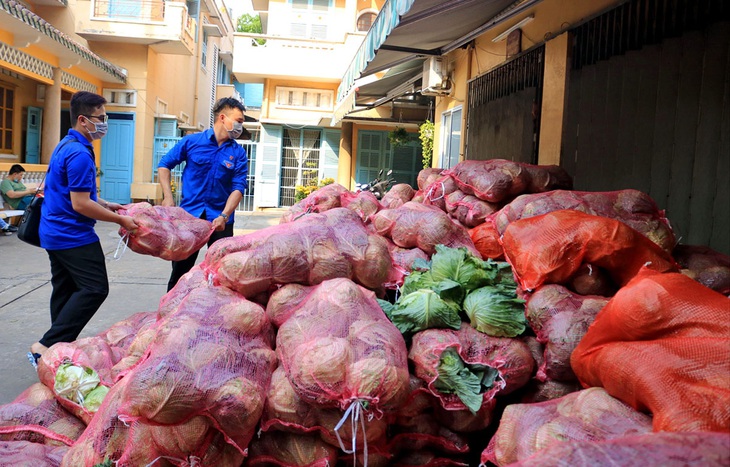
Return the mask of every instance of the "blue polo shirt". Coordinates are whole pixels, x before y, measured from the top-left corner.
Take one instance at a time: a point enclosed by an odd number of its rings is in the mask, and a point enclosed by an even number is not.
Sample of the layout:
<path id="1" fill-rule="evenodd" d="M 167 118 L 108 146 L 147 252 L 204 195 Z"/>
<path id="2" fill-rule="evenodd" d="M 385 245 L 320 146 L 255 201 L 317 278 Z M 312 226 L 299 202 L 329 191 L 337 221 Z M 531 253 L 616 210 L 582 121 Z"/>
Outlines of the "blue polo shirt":
<path id="1" fill-rule="evenodd" d="M 67 136 L 58 144 L 51 157 L 45 181 L 41 220 L 39 230 L 42 247 L 48 250 L 59 250 L 80 247 L 100 240 L 94 230 L 95 220 L 78 213 L 73 209 L 70 196 L 70 192 L 88 192 L 92 200 L 97 201 L 96 168 L 93 149 L 89 141 L 78 131 L 70 129 Z"/>
<path id="2" fill-rule="evenodd" d="M 230 194 L 236 189 L 243 193 L 247 187 L 248 161 L 245 149 L 234 140 L 226 140 L 219 147 L 213 129 L 186 136 L 181 140 L 160 160 L 158 167 L 171 170 L 182 162 L 186 163 L 182 176 L 182 189 L 180 206 L 193 216 L 199 217 L 205 211 L 206 219 L 211 221 L 220 215 Z M 235 222 L 232 213 L 227 223 Z"/>

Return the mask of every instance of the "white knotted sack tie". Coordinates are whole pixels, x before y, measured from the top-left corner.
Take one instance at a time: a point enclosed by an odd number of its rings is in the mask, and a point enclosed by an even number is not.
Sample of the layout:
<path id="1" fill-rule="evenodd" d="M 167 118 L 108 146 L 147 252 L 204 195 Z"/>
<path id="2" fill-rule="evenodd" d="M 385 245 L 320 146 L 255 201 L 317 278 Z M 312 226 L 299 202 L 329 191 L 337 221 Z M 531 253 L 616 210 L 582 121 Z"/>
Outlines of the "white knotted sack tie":
<path id="1" fill-rule="evenodd" d="M 442 193 L 439 197 L 435 198 L 430 198 L 433 194 L 435 184 L 432 184 L 426 194 L 426 198 L 430 201 L 436 201 L 445 197 L 445 186 L 444 182 L 438 182 L 441 187 Z"/>
<path id="2" fill-rule="evenodd" d="M 120 239 L 118 243 L 115 251 L 113 257 L 113 261 L 118 261 L 123 255 L 126 252 L 130 235 L 127 231 Z M 120 254 L 120 247 L 122 250 Z M 124 245 L 123 247 L 122 249 L 122 245 Z"/>
<path id="3" fill-rule="evenodd" d="M 353 454 L 353 460 L 356 466 L 356 459 L 357 437 L 359 428 L 362 428 L 363 444 L 363 465 L 367 467 L 368 460 L 367 436 L 363 412 L 364 408 L 361 400 L 355 400 L 349 406 L 341 419 L 335 427 L 334 431 L 342 451 L 347 454 Z M 349 417 L 351 425 L 351 439 L 352 447 L 350 451 L 345 447 L 340 435 L 339 430 Z M 367 417 L 370 421 L 372 418 L 372 413 Z M 360 426 L 357 425 L 359 420 Z"/>

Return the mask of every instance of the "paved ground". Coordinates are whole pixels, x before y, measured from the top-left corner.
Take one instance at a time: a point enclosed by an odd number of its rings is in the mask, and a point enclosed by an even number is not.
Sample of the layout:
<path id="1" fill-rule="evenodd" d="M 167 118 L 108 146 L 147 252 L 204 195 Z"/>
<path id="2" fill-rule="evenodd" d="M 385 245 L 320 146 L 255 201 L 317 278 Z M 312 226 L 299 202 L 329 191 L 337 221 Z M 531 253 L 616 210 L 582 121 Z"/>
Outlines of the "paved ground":
<path id="1" fill-rule="evenodd" d="M 28 245 L 20 241 L 14 236 L 0 236 L 0 327 L 0 405 L 10 402 L 26 388 L 38 380 L 36 374 L 26 357 L 29 346 L 40 338 L 50 325 L 50 318 L 48 305 L 51 293 L 49 260 L 45 250 Z M 140 255 L 129 250 L 118 260 L 112 260 L 119 240 L 116 224 L 98 222 L 96 229 L 107 257 L 107 267 L 110 284 L 110 294 L 100 309 L 85 328 L 80 337 L 93 336 L 135 313 L 156 310 L 160 299 L 165 293 L 170 271 L 170 263 L 155 257 Z M 279 210 L 236 214 L 235 234 L 243 234 L 277 224 L 283 212 Z M 204 257 L 205 247 L 199 256 L 199 262 Z"/>

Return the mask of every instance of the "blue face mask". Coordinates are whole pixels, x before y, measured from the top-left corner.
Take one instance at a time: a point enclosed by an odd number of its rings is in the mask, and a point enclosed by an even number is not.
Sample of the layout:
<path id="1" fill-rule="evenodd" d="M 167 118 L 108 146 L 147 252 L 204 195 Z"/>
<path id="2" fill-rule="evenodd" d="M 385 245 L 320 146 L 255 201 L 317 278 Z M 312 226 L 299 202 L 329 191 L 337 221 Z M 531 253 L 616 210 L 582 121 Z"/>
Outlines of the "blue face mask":
<path id="1" fill-rule="evenodd" d="M 104 122 L 94 122 L 87 118 L 87 121 L 93 124 L 95 129 L 94 131 L 89 131 L 89 137 L 93 140 L 97 140 L 103 138 L 107 134 L 108 128 L 108 123 Z"/>

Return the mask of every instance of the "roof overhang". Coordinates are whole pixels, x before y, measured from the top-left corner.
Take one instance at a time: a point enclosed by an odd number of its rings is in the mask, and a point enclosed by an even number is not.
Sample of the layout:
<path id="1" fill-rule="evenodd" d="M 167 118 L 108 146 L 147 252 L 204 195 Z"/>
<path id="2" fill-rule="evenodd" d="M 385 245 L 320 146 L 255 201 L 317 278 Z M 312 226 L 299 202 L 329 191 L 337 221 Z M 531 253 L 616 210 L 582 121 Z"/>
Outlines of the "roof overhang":
<path id="1" fill-rule="evenodd" d="M 489 29 L 518 14 L 542 0 L 387 0 L 352 61 L 339 87 L 336 110 L 332 121 L 337 121 L 359 106 L 365 105 L 379 105 L 408 92 L 410 84 L 416 84 L 423 71 L 423 63 L 429 56 L 441 56 L 466 44 Z M 377 81 L 361 81 L 367 76 L 387 72 Z M 376 100 L 366 104 L 367 99 Z"/>

